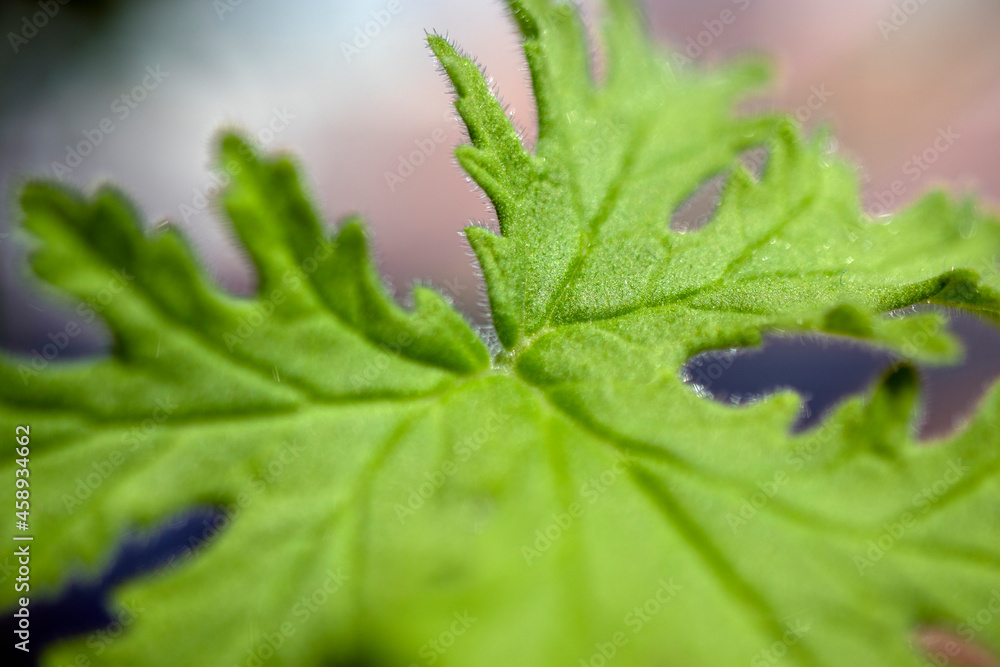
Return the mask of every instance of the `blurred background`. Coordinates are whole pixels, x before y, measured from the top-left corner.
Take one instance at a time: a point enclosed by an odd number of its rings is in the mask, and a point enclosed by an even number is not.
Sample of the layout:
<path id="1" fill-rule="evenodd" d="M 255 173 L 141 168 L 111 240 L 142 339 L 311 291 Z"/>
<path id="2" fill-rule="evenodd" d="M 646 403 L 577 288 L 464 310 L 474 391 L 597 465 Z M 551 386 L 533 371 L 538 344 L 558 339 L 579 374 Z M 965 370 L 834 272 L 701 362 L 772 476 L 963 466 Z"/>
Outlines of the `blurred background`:
<path id="1" fill-rule="evenodd" d="M 457 167 L 451 151 L 464 137 L 450 107 L 450 91 L 425 46 L 425 31 L 447 33 L 486 66 L 531 142 L 534 134 L 533 107 L 516 35 L 500 0 L 103 0 L 4 0 L 0 5 L 0 81 L 0 253 L 2 257 L 0 346 L 26 355 L 73 316 L 26 278 L 23 244 L 17 243 L 15 196 L 25 178 L 44 177 L 85 189 L 110 180 L 130 194 L 151 225 L 167 219 L 192 239 L 208 270 L 226 288 L 243 294 L 253 290 L 254 274 L 216 215 L 212 141 L 222 127 L 239 127 L 265 149 L 296 154 L 317 204 L 331 224 L 350 213 L 360 212 L 372 226 L 379 265 L 391 286 L 403 301 L 414 281 L 434 283 L 477 325 L 489 324 L 479 278 L 460 230 L 472 220 L 490 221 L 494 213 Z M 1000 3 L 990 0 L 646 0 L 645 5 L 656 40 L 679 48 L 701 67 L 747 51 L 770 55 L 775 65 L 775 83 L 763 105 L 792 112 L 808 127 L 831 125 L 841 148 L 857 160 L 865 205 L 873 214 L 898 209 L 935 184 L 982 196 L 994 210 L 1000 209 L 1000 39 Z M 804 427 L 848 392 L 863 390 L 892 358 L 844 343 L 804 339 L 776 341 L 725 363 L 726 371 L 709 389 L 723 401 L 792 385 L 809 399 Z M 925 371 L 926 407 L 920 428 L 928 439 L 945 433 L 972 410 L 986 383 L 1000 375 L 998 329 L 962 316 L 955 323 L 970 351 L 961 367 Z M 100 328 L 73 340 L 70 354 L 91 354 L 107 348 Z M 593 26 L 596 2 L 582 3 Z"/>

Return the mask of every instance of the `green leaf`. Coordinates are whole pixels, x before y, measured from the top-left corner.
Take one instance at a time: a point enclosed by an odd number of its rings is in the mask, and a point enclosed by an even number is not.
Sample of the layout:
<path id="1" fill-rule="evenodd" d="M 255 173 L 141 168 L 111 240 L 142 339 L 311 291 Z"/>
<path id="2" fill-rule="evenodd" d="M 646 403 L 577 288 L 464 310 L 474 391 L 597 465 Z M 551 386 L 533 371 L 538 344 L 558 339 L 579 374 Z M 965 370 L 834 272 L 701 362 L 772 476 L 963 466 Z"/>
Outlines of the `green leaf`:
<path id="1" fill-rule="evenodd" d="M 817 332 L 862 339 L 918 361 L 945 362 L 960 353 L 940 314 L 897 317 L 909 305 L 932 303 L 999 317 L 1000 222 L 939 192 L 889 220 L 869 221 L 859 207 L 854 170 L 780 117 L 740 117 L 734 108 L 764 77 L 759 64 L 708 72 L 676 72 L 649 44 L 636 8 L 624 0 L 607 0 L 604 77 L 593 76 L 585 31 L 570 2 L 508 0 L 523 38 L 539 114 L 539 141 L 528 151 L 476 65 L 439 36 L 429 42 L 452 82 L 472 144 L 458 148 L 458 159 L 495 204 L 501 233 L 470 227 L 467 235 L 483 269 L 502 352 L 493 361 L 474 332 L 435 291 L 416 287 L 409 311 L 388 298 L 372 264 L 361 222 L 348 219 L 329 237 L 315 216 L 288 158 L 263 158 L 234 136 L 222 139 L 221 162 L 233 178 L 223 208 L 259 273 L 257 295 L 237 299 L 214 286 L 172 229 L 147 233 L 121 195 L 105 189 L 88 198 L 40 183 L 23 193 L 24 227 L 35 238 L 34 273 L 72 298 L 81 321 L 103 320 L 114 336 L 114 351 L 106 358 L 70 361 L 6 356 L 0 364 L 0 430 L 31 425 L 32 595 L 106 566 L 120 538 L 198 505 L 224 507 L 226 527 L 208 526 L 199 552 L 119 589 L 113 604 L 127 630 L 66 641 L 45 654 L 46 665 L 72 664 L 81 654 L 96 665 L 603 665 L 773 665 L 923 665 L 910 637 L 923 625 L 946 627 L 993 650 L 1000 649 L 1000 623 L 980 620 L 1000 594 L 1000 388 L 994 387 L 962 432 L 932 446 L 918 446 L 912 432 L 919 377 L 907 364 L 889 373 L 869 395 L 846 401 L 809 433 L 789 434 L 801 401 L 788 392 L 740 409 L 704 400 L 682 382 L 684 362 L 706 349 L 757 344 L 765 333 Z M 719 173 L 729 176 L 719 209 L 705 228 L 685 234 L 669 229 L 673 213 L 703 182 Z M 739 163 L 742 152 L 764 145 L 770 154 L 759 182 Z M 2 460 L 3 494 L 14 494 L 14 461 Z M 54 333 L 53 346 L 77 333 Z"/>

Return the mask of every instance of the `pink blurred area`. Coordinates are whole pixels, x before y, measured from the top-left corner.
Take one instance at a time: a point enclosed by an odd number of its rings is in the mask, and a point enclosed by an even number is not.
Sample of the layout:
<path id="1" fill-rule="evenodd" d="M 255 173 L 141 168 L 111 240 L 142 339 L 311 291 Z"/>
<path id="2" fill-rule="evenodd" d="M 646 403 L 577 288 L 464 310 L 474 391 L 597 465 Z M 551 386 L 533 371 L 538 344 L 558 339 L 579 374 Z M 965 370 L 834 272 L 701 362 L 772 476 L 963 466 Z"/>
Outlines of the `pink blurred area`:
<path id="1" fill-rule="evenodd" d="M 955 0 L 950 2 L 879 0 L 784 2 L 777 0 L 716 0 L 698 3 L 664 2 L 650 4 L 649 13 L 657 36 L 686 49 L 725 10 L 733 11 L 737 19 L 709 46 L 703 59 L 711 62 L 746 51 L 766 53 L 777 63 L 775 104 L 805 119 L 806 125 L 831 124 L 840 143 L 864 167 L 866 203 L 891 202 L 895 209 L 937 184 L 983 195 L 995 202 L 1000 201 L 1000 173 L 995 166 L 1000 139 L 1000 44 L 996 38 L 1000 22 L 1000 5 L 986 0 Z M 925 169 L 912 159 L 933 148 L 940 132 L 950 129 L 958 138 Z M 808 106 L 815 90 L 823 90 L 828 100 L 815 109 Z M 904 181 L 903 195 L 884 196 L 895 181 Z"/>
<path id="2" fill-rule="evenodd" d="M 151 222 L 166 217 L 188 232 L 224 285 L 244 292 L 252 288 L 252 274 L 210 208 L 192 214 L 198 193 L 213 193 L 210 165 L 213 137 L 222 126 L 238 126 L 257 135 L 282 108 L 292 117 L 266 147 L 297 154 L 316 199 L 330 221 L 358 211 L 371 223 L 381 266 L 401 294 L 417 279 L 444 286 L 468 314 L 483 321 L 475 271 L 459 231 L 472 220 L 489 220 L 492 213 L 455 164 L 451 151 L 464 137 L 449 108 L 449 90 L 426 49 L 425 31 L 446 33 L 483 62 L 530 140 L 534 118 L 522 56 L 510 21 L 498 0 L 399 0 L 394 14 L 385 0 L 339 3 L 300 0 L 281 3 L 241 3 L 222 13 L 210 2 L 128 4 L 121 15 L 42 86 L 30 86 L 5 105 L 0 138 L 7 195 L 13 175 L 43 175 L 105 117 L 112 116 L 117 128 L 64 180 L 88 188 L 104 178 L 117 183 L 132 195 Z M 831 123 L 842 146 L 864 166 L 866 202 L 901 204 L 940 181 L 1000 201 L 1000 172 L 994 168 L 1000 142 L 1000 5 L 986 0 L 925 1 L 858 0 L 789 2 L 780 0 L 653 0 L 646 5 L 655 39 L 685 49 L 695 45 L 696 62 L 710 68 L 725 58 L 748 51 L 770 55 L 777 67 L 772 103 L 800 115 L 809 127 Z M 148 65 L 159 65 L 170 74 L 124 121 L 109 113 L 111 100 L 140 82 Z M 948 128 L 959 138 L 913 181 L 911 160 L 933 146 L 940 130 Z M 42 35 L 16 56 L 27 61 L 33 49 L 51 48 Z M 387 173 L 407 174 L 406 161 L 422 163 L 401 182 L 387 183 Z M 361 36 L 368 25 L 387 15 L 374 37 Z M 892 193 L 893 181 L 904 181 L 902 196 Z M 594 18 L 596 2 L 586 2 L 589 17 Z"/>

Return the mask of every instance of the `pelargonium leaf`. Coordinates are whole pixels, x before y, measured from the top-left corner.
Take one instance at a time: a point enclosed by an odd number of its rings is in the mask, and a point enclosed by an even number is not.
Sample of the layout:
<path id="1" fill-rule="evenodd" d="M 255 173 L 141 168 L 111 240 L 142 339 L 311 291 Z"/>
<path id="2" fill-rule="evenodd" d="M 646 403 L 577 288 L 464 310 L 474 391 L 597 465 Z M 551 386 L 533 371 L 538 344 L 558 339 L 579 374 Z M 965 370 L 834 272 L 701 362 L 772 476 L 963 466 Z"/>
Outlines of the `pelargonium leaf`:
<path id="1" fill-rule="evenodd" d="M 760 64 L 746 63 L 711 72 L 676 71 L 650 43 L 637 9 L 627 0 L 606 0 L 603 77 L 592 72 L 589 41 L 573 5 L 553 0 L 507 0 L 522 36 L 538 109 L 538 141 L 529 151 L 475 64 L 440 36 L 429 41 L 452 83 L 472 143 L 458 149 L 459 161 L 495 204 L 500 233 L 473 226 L 466 233 L 482 267 L 502 351 L 495 359 L 458 313 L 432 289 L 416 288 L 408 310 L 387 296 L 369 255 L 363 222 L 349 218 L 328 236 L 287 157 L 261 157 L 234 135 L 222 138 L 221 159 L 234 177 L 221 203 L 259 275 L 256 295 L 239 299 L 211 284 L 180 235 L 169 229 L 148 234 L 123 196 L 107 188 L 88 198 L 44 183 L 26 187 L 21 200 L 36 275 L 74 300 L 83 319 L 102 318 L 115 339 L 108 357 L 69 362 L 5 356 L 0 364 L 0 429 L 31 425 L 32 587 L 56 587 L 73 574 L 99 571 L 122 536 L 198 506 L 221 506 L 228 526 L 192 557 L 117 589 L 114 605 L 135 615 L 125 634 L 111 642 L 67 640 L 44 655 L 48 665 L 70 664 L 80 654 L 101 665 L 515 665 L 754 665 L 926 665 L 909 638 L 923 625 L 949 628 L 992 649 L 1000 649 L 1000 624 L 968 625 L 1000 589 L 1000 388 L 994 386 L 964 430 L 931 446 L 917 446 L 912 427 L 920 379 L 909 364 L 890 371 L 867 396 L 846 400 L 810 432 L 791 433 L 801 400 L 787 391 L 741 409 L 710 402 L 690 391 L 679 374 L 688 358 L 707 349 L 757 344 L 765 333 L 812 332 L 857 338 L 920 361 L 944 363 L 960 354 L 941 314 L 897 317 L 899 310 L 925 303 L 967 309 L 995 320 L 1000 312 L 1000 224 L 973 204 L 936 192 L 891 219 L 870 221 L 860 208 L 854 169 L 779 116 L 741 117 L 736 105 L 766 79 Z M 720 206 L 704 228 L 684 233 L 670 228 L 673 213 L 707 178 L 728 176 Z M 770 153 L 759 180 L 740 164 L 741 153 L 762 146 Z M 13 491 L 13 462 L 1 462 L 5 493 Z"/>

